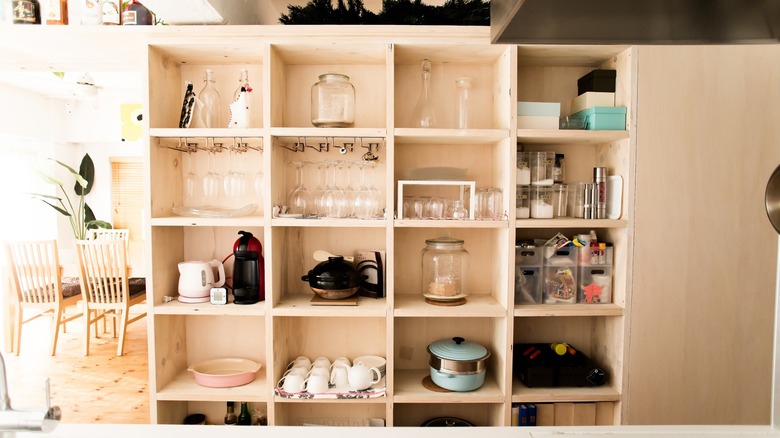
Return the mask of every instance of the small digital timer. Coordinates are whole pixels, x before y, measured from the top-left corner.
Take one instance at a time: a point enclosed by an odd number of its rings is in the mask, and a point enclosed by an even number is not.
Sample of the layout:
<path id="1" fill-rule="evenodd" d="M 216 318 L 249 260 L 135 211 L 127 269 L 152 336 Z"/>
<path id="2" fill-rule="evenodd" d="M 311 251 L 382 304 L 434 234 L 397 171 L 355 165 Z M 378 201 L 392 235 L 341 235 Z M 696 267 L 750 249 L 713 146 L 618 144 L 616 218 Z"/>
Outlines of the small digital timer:
<path id="1" fill-rule="evenodd" d="M 210 304 L 217 304 L 222 305 L 227 304 L 227 289 L 224 287 L 214 287 L 210 289 Z"/>

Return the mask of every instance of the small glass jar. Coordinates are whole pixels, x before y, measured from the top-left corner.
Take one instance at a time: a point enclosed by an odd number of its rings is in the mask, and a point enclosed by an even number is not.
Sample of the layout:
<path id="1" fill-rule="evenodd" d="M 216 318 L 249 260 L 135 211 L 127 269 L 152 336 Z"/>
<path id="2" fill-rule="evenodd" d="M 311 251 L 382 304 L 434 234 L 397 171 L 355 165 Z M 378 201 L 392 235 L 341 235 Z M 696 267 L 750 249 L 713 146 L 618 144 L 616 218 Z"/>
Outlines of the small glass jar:
<path id="1" fill-rule="evenodd" d="M 459 299 L 465 296 L 465 289 L 469 255 L 465 248 L 463 240 L 445 237 L 426 240 L 426 246 L 422 251 L 422 287 L 423 295 L 429 298 L 438 300 Z"/>
<path id="2" fill-rule="evenodd" d="M 355 88 L 349 81 L 349 76 L 336 73 L 327 73 L 319 76 L 319 81 L 312 86 L 311 93 L 311 116 L 312 124 L 317 127 L 354 127 L 355 111 Z"/>
<path id="3" fill-rule="evenodd" d="M 565 184 L 555 184 L 553 187 L 553 217 L 567 217 L 568 193 L 568 186 Z"/>

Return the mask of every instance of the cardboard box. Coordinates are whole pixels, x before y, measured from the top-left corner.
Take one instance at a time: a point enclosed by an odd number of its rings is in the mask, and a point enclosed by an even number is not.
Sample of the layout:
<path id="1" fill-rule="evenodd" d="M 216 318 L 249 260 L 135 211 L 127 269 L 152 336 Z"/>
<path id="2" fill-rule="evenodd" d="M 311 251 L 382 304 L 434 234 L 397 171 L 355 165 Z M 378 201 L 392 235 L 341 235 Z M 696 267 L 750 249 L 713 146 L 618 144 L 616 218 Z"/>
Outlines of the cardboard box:
<path id="1" fill-rule="evenodd" d="M 581 117 L 586 119 L 586 130 L 626 130 L 626 107 L 594 107 L 579 112 L 574 115 L 576 117 Z"/>
<path id="2" fill-rule="evenodd" d="M 571 100 L 571 115 L 586 109 L 594 107 L 615 107 L 615 93 L 605 92 L 586 92 Z"/>
<path id="3" fill-rule="evenodd" d="M 534 129 L 557 130 L 559 129 L 559 117 L 555 116 L 517 116 L 517 125 L 518 129 Z"/>
<path id="4" fill-rule="evenodd" d="M 521 101 L 517 103 L 517 116 L 539 116 L 560 117 L 560 102 L 525 102 Z"/>

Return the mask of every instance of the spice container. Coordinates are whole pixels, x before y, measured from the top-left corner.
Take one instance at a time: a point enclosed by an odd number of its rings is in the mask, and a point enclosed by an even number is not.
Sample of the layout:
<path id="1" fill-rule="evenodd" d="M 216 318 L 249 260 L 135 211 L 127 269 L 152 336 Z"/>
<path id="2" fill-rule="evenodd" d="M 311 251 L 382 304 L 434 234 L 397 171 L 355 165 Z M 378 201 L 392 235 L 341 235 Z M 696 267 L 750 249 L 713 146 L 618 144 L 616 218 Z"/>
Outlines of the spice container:
<path id="1" fill-rule="evenodd" d="M 530 157 L 530 153 L 518 151 L 517 154 L 516 177 L 516 185 L 530 185 L 531 181 L 530 162 L 529 164 Z"/>
<path id="2" fill-rule="evenodd" d="M 312 124 L 317 127 L 353 127 L 355 117 L 355 88 L 349 81 L 349 77 L 342 74 L 328 73 L 319 76 L 319 81 L 312 86 L 311 93 L 311 116 Z"/>
<path id="3" fill-rule="evenodd" d="M 553 193 L 552 199 L 553 207 L 553 217 L 567 217 L 568 190 L 568 186 L 565 184 L 555 184 L 552 189 Z"/>
<path id="4" fill-rule="evenodd" d="M 530 217 L 530 187 L 526 186 L 517 185 L 516 202 L 516 219 L 526 219 Z"/>
<path id="5" fill-rule="evenodd" d="M 554 182 L 553 177 L 553 167 L 555 159 L 555 152 L 533 151 L 535 152 L 529 152 L 530 156 L 529 162 L 530 164 L 530 181 L 532 185 L 545 186 L 552 186 Z"/>
<path id="6" fill-rule="evenodd" d="M 464 240 L 445 237 L 426 240 L 426 246 L 422 251 L 422 285 L 423 295 L 427 298 L 438 301 L 457 300 L 465 297 L 465 278 L 468 268 L 469 254 L 463 246 Z"/>
<path id="7" fill-rule="evenodd" d="M 552 218 L 553 216 L 552 187 L 531 187 L 530 217 L 535 218 Z"/>

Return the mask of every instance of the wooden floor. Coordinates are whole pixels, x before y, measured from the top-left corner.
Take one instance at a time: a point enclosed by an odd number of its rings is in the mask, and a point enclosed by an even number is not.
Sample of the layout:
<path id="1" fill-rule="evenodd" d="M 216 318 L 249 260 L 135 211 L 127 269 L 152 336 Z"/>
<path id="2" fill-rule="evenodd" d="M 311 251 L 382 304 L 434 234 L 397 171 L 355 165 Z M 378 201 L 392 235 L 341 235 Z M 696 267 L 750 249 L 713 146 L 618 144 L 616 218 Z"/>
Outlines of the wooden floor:
<path id="1" fill-rule="evenodd" d="M 96 339 L 92 333 L 89 356 L 83 356 L 83 332 L 82 317 L 67 324 L 67 333 L 60 333 L 56 357 L 49 356 L 49 324 L 47 319 L 37 319 L 23 326 L 21 353 L 18 357 L 6 351 L 3 355 L 6 364 L 9 390 L 12 406 L 19 409 L 44 407 L 44 380 L 50 378 L 52 404 L 60 407 L 62 411 L 62 422 L 73 424 L 108 423 L 133 424 L 149 424 L 149 414 L 147 335 L 147 320 L 142 319 L 128 326 L 124 356 L 116 357 L 117 340 L 107 333 Z"/>

